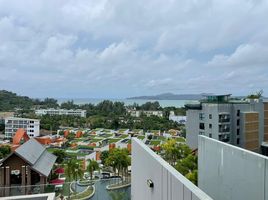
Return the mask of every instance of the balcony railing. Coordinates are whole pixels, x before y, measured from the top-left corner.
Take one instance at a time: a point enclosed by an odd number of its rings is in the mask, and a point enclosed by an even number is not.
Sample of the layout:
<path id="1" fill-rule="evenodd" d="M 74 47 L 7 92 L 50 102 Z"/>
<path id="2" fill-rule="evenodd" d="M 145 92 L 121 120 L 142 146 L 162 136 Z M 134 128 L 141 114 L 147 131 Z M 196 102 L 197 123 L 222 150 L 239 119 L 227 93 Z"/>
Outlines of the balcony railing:
<path id="1" fill-rule="evenodd" d="M 230 132 L 230 128 L 220 128 L 219 131 L 221 133 L 225 133 Z"/>
<path id="2" fill-rule="evenodd" d="M 226 123 L 230 122 L 230 118 L 219 118 L 219 123 Z"/>

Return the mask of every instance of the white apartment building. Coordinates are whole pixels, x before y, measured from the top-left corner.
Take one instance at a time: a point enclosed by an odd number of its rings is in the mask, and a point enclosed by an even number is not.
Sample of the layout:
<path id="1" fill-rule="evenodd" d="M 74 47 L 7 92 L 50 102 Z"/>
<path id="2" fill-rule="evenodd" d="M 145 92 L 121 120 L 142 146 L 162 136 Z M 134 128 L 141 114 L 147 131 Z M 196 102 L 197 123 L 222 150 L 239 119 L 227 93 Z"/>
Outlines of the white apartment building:
<path id="1" fill-rule="evenodd" d="M 143 114 L 147 116 L 147 117 L 154 116 L 163 117 L 163 112 L 161 111 L 157 111 L 149 110 L 151 111 L 139 110 L 127 110 L 128 113 L 133 117 L 139 117 Z"/>
<path id="2" fill-rule="evenodd" d="M 29 136 L 30 137 L 36 137 L 40 135 L 40 120 L 36 119 L 18 118 L 12 117 L 10 117 L 5 119 L 5 137 L 8 138 L 12 138 L 16 132 L 19 128 L 23 128 L 27 133 Z"/>
<path id="3" fill-rule="evenodd" d="M 187 120 L 186 116 L 179 116 L 175 115 L 174 111 L 170 111 L 169 120 L 174 121 L 180 124 L 186 124 L 186 120 Z"/>
<path id="4" fill-rule="evenodd" d="M 75 116 L 86 117 L 86 110 L 83 110 L 79 109 L 75 110 L 59 109 L 50 108 L 48 109 L 39 109 L 35 110 L 35 114 L 38 116 L 47 115 L 66 115 Z"/>

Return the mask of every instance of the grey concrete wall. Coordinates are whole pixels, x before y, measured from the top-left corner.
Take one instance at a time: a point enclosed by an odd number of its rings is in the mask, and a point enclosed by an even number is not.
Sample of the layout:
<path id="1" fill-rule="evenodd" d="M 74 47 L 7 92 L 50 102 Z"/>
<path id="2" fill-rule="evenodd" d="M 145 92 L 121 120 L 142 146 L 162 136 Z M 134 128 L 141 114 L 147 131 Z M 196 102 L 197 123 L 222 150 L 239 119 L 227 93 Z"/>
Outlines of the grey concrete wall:
<path id="1" fill-rule="evenodd" d="M 202 200 L 210 200 L 212 199 L 182 175 L 178 172 L 165 161 L 139 140 L 133 137 L 132 142 L 132 169 L 131 192 L 131 199 L 134 200 Z M 150 188 L 147 184 L 148 179 L 152 180 L 154 184 L 154 188 Z"/>
<path id="2" fill-rule="evenodd" d="M 267 157 L 261 155 L 247 150 L 206 137 L 202 136 L 199 136 L 198 147 L 198 176 L 199 188 L 204 191 L 213 198 L 219 200 L 268 200 L 268 161 Z"/>
<path id="3" fill-rule="evenodd" d="M 190 148 L 195 149 L 198 147 L 198 143 L 199 125 L 199 115 L 200 111 L 198 110 L 187 110 L 186 113 L 187 117 L 186 126 L 186 142 L 189 147 L 190 145 Z"/>

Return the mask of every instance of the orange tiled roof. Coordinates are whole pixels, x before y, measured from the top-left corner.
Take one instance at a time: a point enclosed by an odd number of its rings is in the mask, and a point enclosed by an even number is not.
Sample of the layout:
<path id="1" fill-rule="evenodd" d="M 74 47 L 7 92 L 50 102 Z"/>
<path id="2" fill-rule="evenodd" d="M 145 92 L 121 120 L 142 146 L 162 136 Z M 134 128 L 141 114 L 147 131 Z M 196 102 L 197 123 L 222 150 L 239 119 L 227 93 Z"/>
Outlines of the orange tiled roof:
<path id="1" fill-rule="evenodd" d="M 23 139 L 25 143 L 27 141 L 30 139 L 25 130 L 21 128 L 19 128 L 13 138 L 13 145 L 20 145 L 22 141 Z"/>

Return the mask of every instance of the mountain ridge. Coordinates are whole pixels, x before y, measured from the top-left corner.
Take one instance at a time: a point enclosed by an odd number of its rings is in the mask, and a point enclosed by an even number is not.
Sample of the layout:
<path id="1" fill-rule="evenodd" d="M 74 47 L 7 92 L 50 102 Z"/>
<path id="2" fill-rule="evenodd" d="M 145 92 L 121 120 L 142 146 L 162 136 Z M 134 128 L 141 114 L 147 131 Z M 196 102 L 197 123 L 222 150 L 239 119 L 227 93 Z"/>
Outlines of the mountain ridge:
<path id="1" fill-rule="evenodd" d="M 145 96 L 147 95 L 142 96 L 130 97 L 126 99 L 137 99 L 154 100 L 198 100 L 204 97 L 204 95 L 208 95 L 207 93 L 195 94 L 181 94 L 167 93 L 164 93 L 156 95 L 151 95 Z"/>

